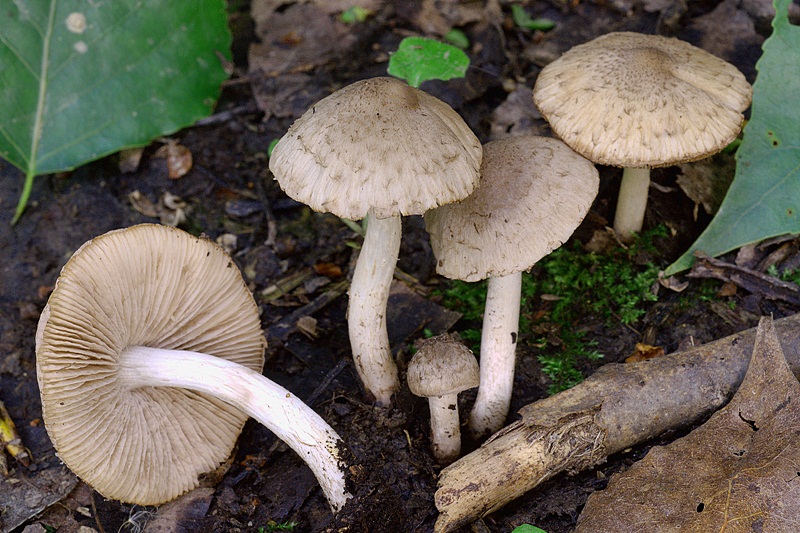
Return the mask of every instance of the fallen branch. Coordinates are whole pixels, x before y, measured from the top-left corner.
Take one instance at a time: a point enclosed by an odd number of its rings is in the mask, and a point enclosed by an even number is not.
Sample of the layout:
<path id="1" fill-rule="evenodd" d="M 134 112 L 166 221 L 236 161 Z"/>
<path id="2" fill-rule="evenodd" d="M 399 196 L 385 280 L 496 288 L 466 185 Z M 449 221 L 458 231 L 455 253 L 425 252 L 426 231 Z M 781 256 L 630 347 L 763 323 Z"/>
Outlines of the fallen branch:
<path id="1" fill-rule="evenodd" d="M 563 471 L 576 472 L 604 462 L 608 456 L 675 428 L 690 424 L 713 412 L 729 401 L 745 375 L 754 344 L 755 328 L 685 351 L 633 364 L 608 364 L 576 387 L 526 406 L 519 411 L 522 419 L 504 428 L 478 449 L 441 471 L 435 502 L 440 513 L 434 532 L 444 533 L 491 513 L 546 480 Z M 788 362 L 795 375 L 800 374 L 800 314 L 775 321 L 775 326 Z"/>

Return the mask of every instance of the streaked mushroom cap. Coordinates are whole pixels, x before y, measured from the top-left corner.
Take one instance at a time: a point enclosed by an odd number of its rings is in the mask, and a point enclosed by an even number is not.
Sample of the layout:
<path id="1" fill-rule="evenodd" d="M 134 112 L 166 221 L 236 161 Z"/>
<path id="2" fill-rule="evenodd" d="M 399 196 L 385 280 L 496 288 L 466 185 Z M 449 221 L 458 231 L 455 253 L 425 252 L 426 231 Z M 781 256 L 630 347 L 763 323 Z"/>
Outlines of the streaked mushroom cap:
<path id="1" fill-rule="evenodd" d="M 424 213 L 428 209 L 466 197 L 477 186 L 482 152 L 480 142 L 458 114 L 446 103 L 395 78 L 379 77 L 353 83 L 319 101 L 293 124 L 275 147 L 270 159 L 270 169 L 286 194 L 318 211 L 334 213 L 339 216 L 355 220 L 364 218 L 371 207 L 378 218 Z"/>
<path id="2" fill-rule="evenodd" d="M 479 386 L 480 371 L 476 358 L 469 348 L 451 335 L 443 334 L 421 341 L 418 349 L 409 363 L 407 371 L 407 381 L 411 392 L 417 396 L 424 397 L 432 397 L 458 393 Z"/>
<path id="3" fill-rule="evenodd" d="M 711 54 L 679 39 L 617 31 L 572 48 L 543 69 L 537 79 L 533 92 L 534 102 L 555 133 L 577 152 L 596 163 L 621 167 L 653 168 L 701 159 L 721 150 L 739 134 L 744 118 L 742 113 L 751 104 L 752 88 L 738 68 Z"/>
<path id="4" fill-rule="evenodd" d="M 248 416 L 223 402 L 193 391 L 165 387 L 128 390 L 118 386 L 118 356 L 128 345 L 196 351 L 227 359 L 261 372 L 266 342 L 261 330 L 257 307 L 232 259 L 216 244 L 171 227 L 144 224 L 104 234 L 81 246 L 64 267 L 39 322 L 37 333 L 37 371 L 45 425 L 59 457 L 80 477 L 106 497 L 142 505 L 156 505 L 172 499 L 197 486 L 199 475 L 215 468 L 228 457 Z"/>
<path id="5" fill-rule="evenodd" d="M 598 191 L 599 183 L 598 171 L 593 164 L 556 139 L 533 136 L 521 136 L 493 141 L 484 146 L 481 184 L 473 194 L 462 202 L 443 206 L 425 213 L 425 221 L 434 254 L 437 259 L 437 272 L 449 278 L 474 282 L 491 276 L 503 276 L 526 270 L 569 238 L 586 215 Z"/>

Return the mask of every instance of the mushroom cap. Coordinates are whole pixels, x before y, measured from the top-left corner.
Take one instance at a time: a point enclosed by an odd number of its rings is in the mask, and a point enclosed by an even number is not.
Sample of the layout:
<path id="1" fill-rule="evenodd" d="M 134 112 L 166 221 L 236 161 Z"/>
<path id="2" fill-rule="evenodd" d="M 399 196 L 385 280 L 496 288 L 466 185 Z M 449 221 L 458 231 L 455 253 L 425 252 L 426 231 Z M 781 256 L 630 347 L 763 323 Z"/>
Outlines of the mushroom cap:
<path id="1" fill-rule="evenodd" d="M 364 218 L 371 207 L 378 218 L 424 213 L 428 209 L 464 198 L 477 186 L 482 152 L 480 142 L 458 114 L 446 103 L 395 78 L 379 77 L 353 83 L 319 101 L 293 124 L 275 147 L 269 161 L 270 169 L 286 194 L 316 210 L 355 220 Z"/>
<path id="2" fill-rule="evenodd" d="M 456 393 L 479 386 L 479 367 L 476 359 L 471 350 L 451 335 L 443 334 L 420 342 L 419 347 L 409 363 L 407 371 L 407 379 L 410 391 L 417 396 L 426 397 L 442 396 Z"/>
<path id="3" fill-rule="evenodd" d="M 266 341 L 261 330 L 258 309 L 239 272 L 228 255 L 214 243 L 171 227 L 143 224 L 103 234 L 84 244 L 65 265 L 39 322 L 36 338 L 38 379 L 46 428 L 60 459 L 80 477 L 106 497 L 142 505 L 155 505 L 168 501 L 197 486 L 199 475 L 215 468 L 228 457 L 248 416 L 223 402 L 200 393 L 169 387 L 127 389 L 117 385 L 118 359 L 125 347 L 138 346 L 196 351 L 228 359 L 261 372 Z"/>
<path id="4" fill-rule="evenodd" d="M 653 168 L 701 159 L 721 150 L 739 134 L 744 118 L 742 113 L 750 105 L 752 88 L 738 68 L 711 54 L 679 39 L 628 32 L 608 33 L 571 49 L 543 69 L 537 79 L 533 92 L 534 102 L 555 133 L 577 152 L 596 163 L 621 167 Z"/>
<path id="5" fill-rule="evenodd" d="M 472 195 L 460 203 L 441 206 L 425 214 L 425 223 L 431 239 L 431 245 L 437 260 L 437 272 L 449 278 L 474 282 L 491 276 L 503 276 L 526 270 L 569 238 L 586 215 L 598 191 L 599 175 L 594 165 L 557 139 L 526 135 L 493 141 L 484 146 L 481 184 Z"/>

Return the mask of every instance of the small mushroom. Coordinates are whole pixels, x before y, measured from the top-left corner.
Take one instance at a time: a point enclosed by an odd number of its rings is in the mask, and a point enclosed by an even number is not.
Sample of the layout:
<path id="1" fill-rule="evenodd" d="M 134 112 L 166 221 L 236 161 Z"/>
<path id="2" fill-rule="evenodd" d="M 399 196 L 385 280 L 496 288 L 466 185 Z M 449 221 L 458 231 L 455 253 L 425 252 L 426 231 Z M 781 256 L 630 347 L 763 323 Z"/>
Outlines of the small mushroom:
<path id="1" fill-rule="evenodd" d="M 197 486 L 199 475 L 215 468 L 228 457 L 248 415 L 254 417 L 295 450 L 314 472 L 334 512 L 349 499 L 340 452 L 342 441 L 335 431 L 316 413 L 293 394 L 261 375 L 265 345 L 257 306 L 231 258 L 216 244 L 171 227 L 143 224 L 101 235 L 83 245 L 65 265 L 40 319 L 36 335 L 37 371 L 45 427 L 60 458 L 80 477 L 106 497 L 143 505 L 159 505 Z"/>
<path id="2" fill-rule="evenodd" d="M 437 261 L 437 272 L 449 278 L 472 281 L 489 278 L 481 341 L 480 364 L 480 384 L 477 398 L 469 419 L 470 429 L 476 438 L 501 429 L 508 413 L 512 391 L 521 293 L 521 274 L 568 239 L 586 215 L 597 193 L 599 184 L 598 172 L 594 166 L 559 140 L 533 136 L 521 136 L 490 142 L 484 146 L 481 184 L 472 195 L 460 203 L 443 206 L 427 212 L 425 221 Z"/>
<path id="3" fill-rule="evenodd" d="M 457 396 L 459 392 L 479 386 L 479 368 L 472 351 L 448 333 L 420 341 L 418 349 L 409 363 L 407 373 L 407 381 L 410 390 L 414 395 L 427 398 L 429 402 L 431 426 L 431 441 L 432 451 L 439 464 L 448 464 L 459 457 L 461 448 L 460 427 Z"/>
<path id="4" fill-rule="evenodd" d="M 739 134 L 744 118 L 742 113 L 750 104 L 753 89 L 738 69 L 720 58 L 678 39 L 627 32 L 608 33 L 571 49 L 542 69 L 533 88 L 533 101 L 556 134 L 574 150 L 595 163 L 624 168 L 613 227 L 626 243 L 642 228 L 650 179 L 650 169 L 703 159 L 723 149 Z"/>
<path id="5" fill-rule="evenodd" d="M 285 193 L 315 210 L 354 220 L 366 218 L 367 229 L 351 284 L 348 308 L 348 327 L 354 363 L 365 388 L 380 404 L 389 405 L 392 395 L 399 387 L 397 368 L 390 350 L 386 325 L 386 309 L 390 286 L 399 252 L 401 233 L 401 215 L 421 214 L 431 208 L 465 198 L 477 186 L 482 153 L 479 141 L 456 112 L 447 104 L 394 78 L 383 77 L 364 80 L 345 87 L 318 102 L 293 124 L 275 147 L 270 160 L 270 169 Z"/>

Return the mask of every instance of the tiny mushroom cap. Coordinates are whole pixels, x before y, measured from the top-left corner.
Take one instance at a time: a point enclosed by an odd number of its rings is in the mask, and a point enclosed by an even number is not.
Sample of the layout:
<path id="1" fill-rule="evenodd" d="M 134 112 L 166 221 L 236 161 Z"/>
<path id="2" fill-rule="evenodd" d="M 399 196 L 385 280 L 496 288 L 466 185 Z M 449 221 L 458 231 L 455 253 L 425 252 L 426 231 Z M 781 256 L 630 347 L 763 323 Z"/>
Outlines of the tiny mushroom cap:
<path id="1" fill-rule="evenodd" d="M 465 198 L 477 187 L 482 153 L 480 142 L 458 114 L 446 103 L 395 78 L 379 77 L 360 81 L 347 86 L 319 101 L 291 126 L 275 147 L 270 159 L 270 169 L 287 195 L 319 211 L 354 220 L 363 219 L 371 208 L 377 218 L 425 213 L 428 209 Z"/>
<path id="2" fill-rule="evenodd" d="M 508 414 L 512 390 L 521 292 L 521 273 L 567 240 L 587 214 L 599 188 L 598 172 L 593 164 L 556 139 L 532 136 L 520 136 L 490 142 L 484 148 L 481 185 L 470 197 L 458 204 L 446 205 L 426 213 L 425 220 L 437 262 L 437 272 L 451 278 L 474 282 L 489 277 L 481 340 L 479 392 L 469 419 L 469 426 L 475 437 L 499 430 Z"/>
<path id="3" fill-rule="evenodd" d="M 620 167 L 651 168 L 698 160 L 720 151 L 738 135 L 744 119 L 742 112 L 751 104 L 752 88 L 738 68 L 711 54 L 679 39 L 628 32 L 616 32 L 607 34 L 572 48 L 542 70 L 534 86 L 533 97 L 536 106 L 558 136 L 573 149 L 595 163 Z"/>
<path id="4" fill-rule="evenodd" d="M 577 154 L 562 142 L 556 139 L 527 135 L 493 141 L 485 145 L 481 186 L 466 200 L 429 211 L 424 217 L 437 261 L 437 272 L 449 278 L 471 281 L 514 274 L 528 269 L 568 239 L 586 215 L 597 193 L 599 185 L 598 172 L 591 162 Z"/>
<path id="5" fill-rule="evenodd" d="M 407 374 L 407 382 L 412 393 L 428 399 L 430 412 L 431 438 L 432 451 L 438 462 L 445 464 L 451 462 L 460 455 L 461 445 L 460 422 L 458 411 L 458 393 L 479 385 L 480 371 L 475 357 L 471 351 L 452 335 L 444 334 L 421 342 L 418 350 L 409 363 Z"/>
<path id="6" fill-rule="evenodd" d="M 455 394 L 479 386 L 479 368 L 475 356 L 465 345 L 450 335 L 445 334 L 421 341 L 419 348 L 410 361 L 407 371 L 407 379 L 410 391 L 417 396 L 425 398 Z"/>
<path id="7" fill-rule="evenodd" d="M 456 112 L 443 102 L 394 78 L 381 77 L 361 81 L 345 87 L 318 102 L 292 125 L 286 135 L 277 143 L 270 159 L 270 169 L 285 192 L 291 197 L 318 211 L 328 211 L 341 217 L 355 220 L 366 218 L 367 229 L 350 288 L 348 308 L 348 327 L 354 363 L 366 391 L 379 403 L 388 405 L 399 384 L 398 372 L 389 345 L 385 319 L 390 285 L 400 247 L 402 215 L 421 214 L 434 207 L 463 199 L 477 187 L 482 153 L 480 142 Z"/>
<path id="8" fill-rule="evenodd" d="M 135 345 L 205 352 L 260 372 L 263 365 L 265 345 L 256 304 L 231 259 L 214 244 L 201 238 L 184 239 L 185 232 L 170 227 L 145 224 L 104 234 L 83 245 L 66 264 L 40 320 L 36 335 L 38 376 L 45 426 L 60 459 L 105 497 L 147 505 L 161 504 L 197 486 L 199 474 L 212 470 L 229 456 L 248 415 L 220 400 L 199 392 L 167 387 L 124 388 L 118 385 L 118 356 L 128 346 Z M 125 256 L 124 262 L 114 265 L 108 254 Z"/>

